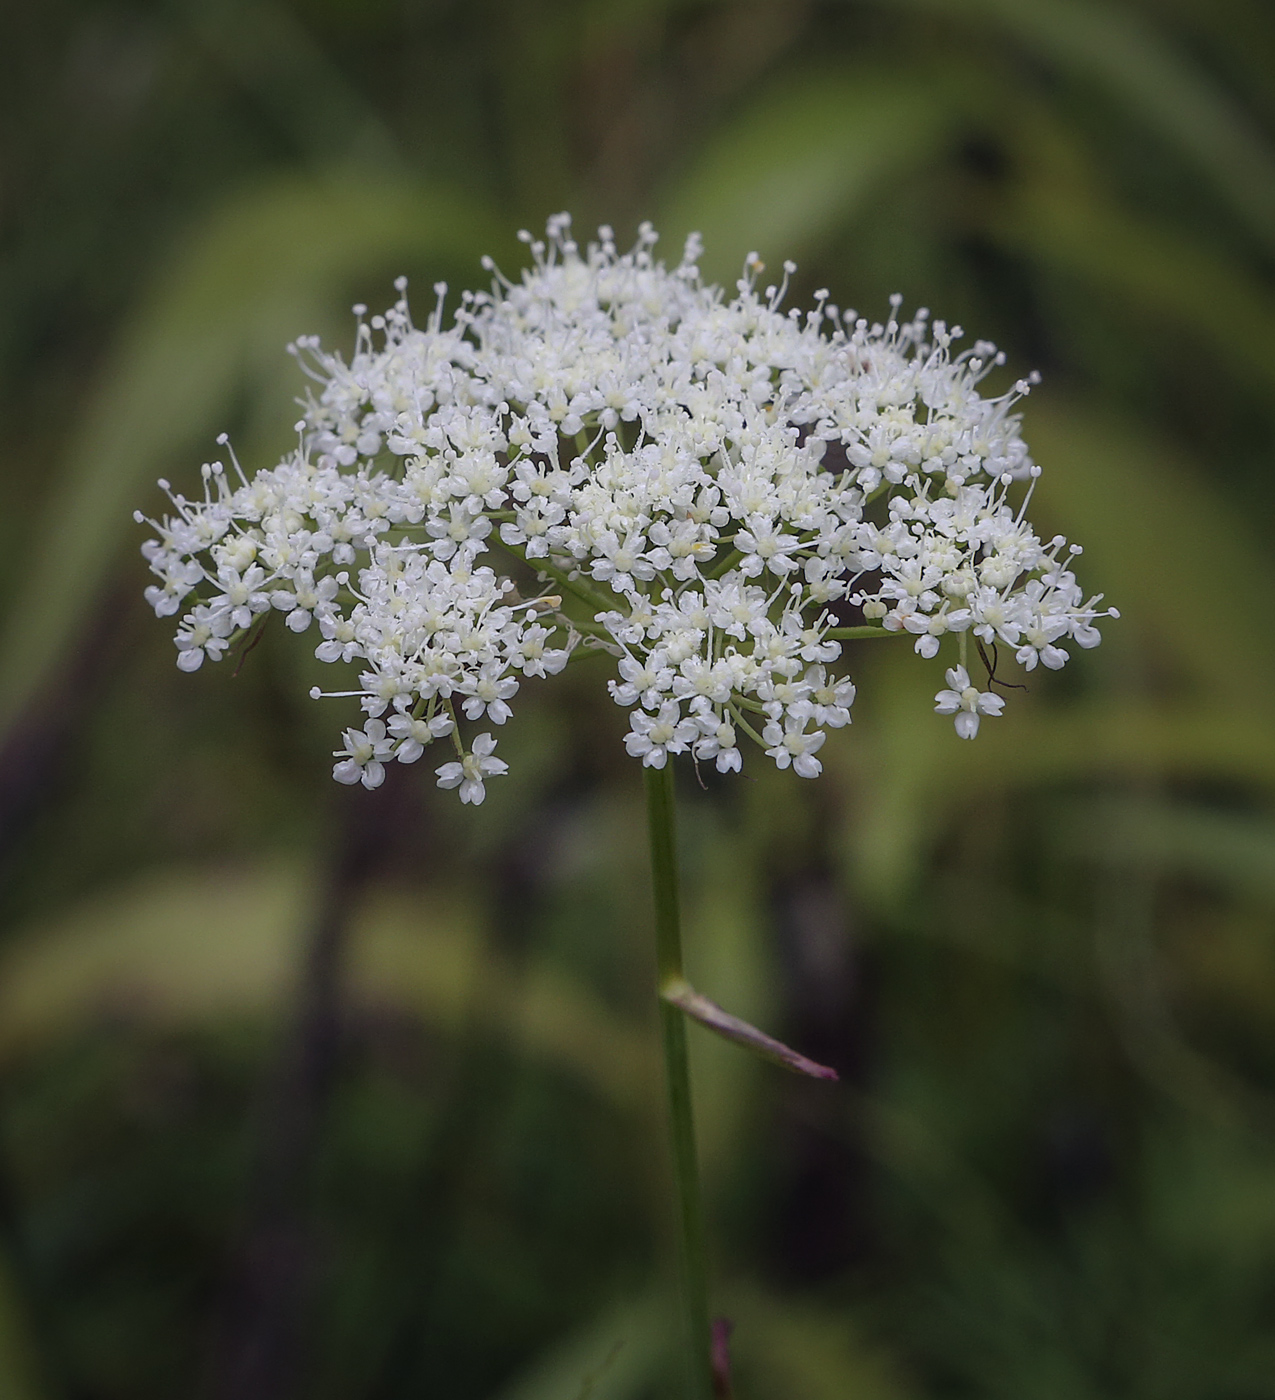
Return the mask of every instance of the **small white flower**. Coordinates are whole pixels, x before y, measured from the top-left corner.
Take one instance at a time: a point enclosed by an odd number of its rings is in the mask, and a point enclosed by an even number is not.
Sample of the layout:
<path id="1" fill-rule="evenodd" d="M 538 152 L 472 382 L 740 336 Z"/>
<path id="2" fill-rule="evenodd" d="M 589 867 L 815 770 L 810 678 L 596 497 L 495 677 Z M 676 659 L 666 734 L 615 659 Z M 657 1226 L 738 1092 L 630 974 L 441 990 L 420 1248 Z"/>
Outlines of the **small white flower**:
<path id="1" fill-rule="evenodd" d="M 809 699 L 790 707 L 790 714 L 807 714 L 819 727 L 842 728 L 851 722 L 850 710 L 857 692 L 854 683 L 847 678 L 828 679 L 824 666 L 811 666 L 804 678 L 804 684 L 809 690 Z"/>
<path id="2" fill-rule="evenodd" d="M 714 712 L 709 711 L 695 717 L 702 735 L 693 744 L 693 754 L 698 761 L 712 758 L 719 773 L 738 772 L 742 770 L 742 757 L 737 746 L 735 727 Z"/>
<path id="3" fill-rule="evenodd" d="M 464 754 L 460 761 L 444 764 L 437 769 L 437 786 L 444 789 L 460 788 L 459 795 L 462 803 L 480 805 L 485 797 L 484 778 L 506 774 L 508 768 L 507 763 L 491 756 L 496 746 L 496 741 L 490 733 L 482 733 L 475 738 L 470 752 Z"/>
<path id="4" fill-rule="evenodd" d="M 955 715 L 954 723 L 958 736 L 964 739 L 973 739 L 978 733 L 981 715 L 998 716 L 1003 711 L 1004 699 L 992 692 L 981 692 L 971 684 L 965 668 L 959 665 L 946 671 L 946 678 L 951 688 L 938 692 L 935 697 L 935 709 L 937 713 Z"/>
<path id="5" fill-rule="evenodd" d="M 229 644 L 229 638 L 234 626 L 230 613 L 226 609 L 214 610 L 200 604 L 183 621 L 175 639 L 178 652 L 177 666 L 188 673 L 199 668 L 206 657 L 213 661 L 219 660 Z"/>
<path id="6" fill-rule="evenodd" d="M 393 756 L 400 762 L 410 764 L 418 760 L 425 747 L 435 739 L 450 734 L 454 726 L 450 715 L 445 712 L 441 712 L 428 720 L 417 718 L 405 713 L 395 713 L 388 722 L 388 731 L 399 741 Z"/>
<path id="7" fill-rule="evenodd" d="M 361 782 L 364 787 L 370 789 L 380 786 L 385 776 L 384 761 L 390 757 L 394 747 L 394 739 L 387 737 L 386 726 L 381 720 L 373 719 L 362 730 L 350 728 L 344 731 L 344 748 L 333 753 L 340 761 L 333 767 L 333 777 L 339 782 L 346 784 Z"/>
<path id="8" fill-rule="evenodd" d="M 477 721 L 485 716 L 494 724 L 502 725 L 512 716 L 512 710 L 506 702 L 515 695 L 518 689 L 518 681 L 511 676 L 501 674 L 499 664 L 489 662 L 473 682 L 473 694 L 464 699 L 463 708 L 466 718 Z"/>
<path id="9" fill-rule="evenodd" d="M 634 710 L 630 717 L 631 730 L 625 737 L 626 748 L 631 756 L 641 758 L 644 766 L 664 768 L 669 754 L 683 753 L 699 731 L 693 718 L 681 718 L 679 704 L 674 700 L 667 700 L 654 717 L 643 710 Z"/>
<path id="10" fill-rule="evenodd" d="M 784 769 L 791 765 L 799 777 L 816 778 L 822 770 L 822 763 L 813 756 L 827 739 L 824 731 L 804 732 L 805 718 L 791 716 L 783 729 L 773 720 L 763 728 L 763 738 L 770 747 L 765 752 L 776 761 L 778 768 Z"/>

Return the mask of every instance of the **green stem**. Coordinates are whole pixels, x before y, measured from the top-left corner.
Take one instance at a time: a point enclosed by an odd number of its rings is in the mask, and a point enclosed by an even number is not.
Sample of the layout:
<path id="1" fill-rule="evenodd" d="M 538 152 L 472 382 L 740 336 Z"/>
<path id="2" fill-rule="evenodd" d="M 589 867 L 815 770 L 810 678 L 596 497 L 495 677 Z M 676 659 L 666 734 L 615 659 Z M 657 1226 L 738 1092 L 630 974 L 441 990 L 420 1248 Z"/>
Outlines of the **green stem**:
<path id="1" fill-rule="evenodd" d="M 613 611 L 618 601 L 613 594 L 610 599 L 581 581 L 569 578 L 567 573 L 543 558 L 529 559 L 522 548 L 499 540 L 501 547 L 519 559 L 539 575 L 550 578 L 566 591 L 596 611 Z"/>
<path id="2" fill-rule="evenodd" d="M 902 629 L 891 631 L 879 626 L 868 625 L 834 628 L 829 629 L 824 635 L 828 638 L 838 640 L 862 640 L 886 638 L 911 635 Z"/>
<path id="3" fill-rule="evenodd" d="M 708 1273 L 693 1118 L 685 1020 L 681 1010 L 662 998 L 659 1003 L 674 1176 L 678 1203 L 680 1268 L 687 1365 L 687 1394 L 690 1400 L 709 1400 L 712 1394 L 711 1334 L 708 1298 Z M 659 989 L 684 981 L 680 928 L 673 769 L 671 761 L 663 768 L 644 768 L 656 926 Z"/>
<path id="4" fill-rule="evenodd" d="M 736 703 L 732 702 L 728 707 L 734 721 L 745 733 L 751 739 L 761 748 L 766 748 L 766 742 L 747 721 Z"/>
<path id="5" fill-rule="evenodd" d="M 736 548 L 732 550 L 709 568 L 706 572 L 706 576 L 710 578 L 719 578 L 738 564 L 744 556 L 741 550 Z"/>

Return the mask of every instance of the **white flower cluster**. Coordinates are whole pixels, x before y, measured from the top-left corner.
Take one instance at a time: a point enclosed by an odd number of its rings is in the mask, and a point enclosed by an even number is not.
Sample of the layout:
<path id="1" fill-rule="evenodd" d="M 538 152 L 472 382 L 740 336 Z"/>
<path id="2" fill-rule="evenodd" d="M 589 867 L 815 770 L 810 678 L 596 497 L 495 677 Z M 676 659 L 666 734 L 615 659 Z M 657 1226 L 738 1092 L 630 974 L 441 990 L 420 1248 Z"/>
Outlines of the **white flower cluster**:
<path id="1" fill-rule="evenodd" d="M 1062 537 L 1043 544 L 1024 517 L 1035 475 L 1012 409 L 1030 385 L 984 399 L 977 384 L 1002 357 L 984 342 L 954 353 L 960 330 L 917 316 L 876 325 L 837 310 L 820 291 L 810 312 L 779 309 L 787 284 L 758 291 L 759 260 L 751 257 L 732 300 L 699 279 L 695 238 L 672 271 L 651 257 L 656 234 L 645 225 L 633 250 L 620 254 L 607 228 L 582 253 L 561 215 L 531 247 L 533 265 L 516 284 L 496 273 L 491 292 L 465 293 L 451 326 L 443 326 L 442 296 L 423 329 L 413 326 L 405 299 L 360 327 L 350 363 L 306 340 L 292 348 L 318 387 L 306 404 L 298 449 L 276 468 L 231 482 L 221 463 L 205 466 L 203 500 L 179 497 L 144 551 L 158 580 L 146 594 L 160 616 L 179 614 L 178 665 L 188 671 L 246 644 L 276 611 L 293 631 L 317 630 L 319 660 L 360 663 L 358 695 L 367 718 L 336 753 L 335 778 L 378 786 L 386 761 L 415 762 L 433 740 L 451 738 L 457 759 L 438 768 L 438 784 L 477 804 L 487 777 L 506 771 L 489 729 L 464 743 L 460 720 L 502 726 L 523 677 L 558 673 L 574 653 L 603 648 L 618 661 L 610 694 L 631 713 L 627 750 L 653 767 L 684 751 L 724 772 L 741 768 L 740 735 L 752 737 L 780 767 L 816 777 L 827 729 L 849 724 L 854 684 L 830 672 L 847 635 L 909 633 L 926 659 L 953 633 L 960 656 L 935 704 L 967 739 L 1004 701 L 968 680 L 966 640 L 1009 646 L 1025 668 L 1062 666 L 1068 641 L 1095 646 L 1098 599 L 1083 599 Z"/>

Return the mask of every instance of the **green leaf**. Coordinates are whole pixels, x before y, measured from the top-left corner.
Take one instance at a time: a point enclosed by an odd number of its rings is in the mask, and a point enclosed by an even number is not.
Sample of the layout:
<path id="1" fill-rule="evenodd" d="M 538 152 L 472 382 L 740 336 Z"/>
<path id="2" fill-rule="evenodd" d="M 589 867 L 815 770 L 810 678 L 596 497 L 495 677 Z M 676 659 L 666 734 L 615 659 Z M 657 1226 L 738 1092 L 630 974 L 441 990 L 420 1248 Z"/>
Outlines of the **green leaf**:
<path id="1" fill-rule="evenodd" d="M 657 225 L 665 235 L 679 239 L 695 229 L 704 236 L 706 278 L 730 280 L 738 276 L 747 252 L 758 250 L 767 259 L 799 258 L 855 217 L 892 182 L 906 178 L 934 158 L 948 140 L 954 100 L 950 87 L 923 73 L 811 73 L 768 90 L 711 139 L 665 195 Z"/>
<path id="2" fill-rule="evenodd" d="M 287 178 L 241 193 L 205 217 L 162 272 L 123 331 L 97 392 L 73 431 L 65 466 L 45 518 L 32 530 L 33 551 L 18 576 L 26 580 L 3 623 L 0 645 L 0 732 L 41 687 L 102 601 L 103 582 L 128 537 L 143 538 L 129 519 L 134 508 L 156 509 L 155 479 L 212 454 L 215 435 L 225 427 L 240 393 L 264 373 L 274 380 L 288 343 L 328 319 L 332 301 L 358 276 L 411 262 L 450 267 L 470 265 L 504 238 L 482 208 L 455 194 L 337 172 L 326 176 Z"/>

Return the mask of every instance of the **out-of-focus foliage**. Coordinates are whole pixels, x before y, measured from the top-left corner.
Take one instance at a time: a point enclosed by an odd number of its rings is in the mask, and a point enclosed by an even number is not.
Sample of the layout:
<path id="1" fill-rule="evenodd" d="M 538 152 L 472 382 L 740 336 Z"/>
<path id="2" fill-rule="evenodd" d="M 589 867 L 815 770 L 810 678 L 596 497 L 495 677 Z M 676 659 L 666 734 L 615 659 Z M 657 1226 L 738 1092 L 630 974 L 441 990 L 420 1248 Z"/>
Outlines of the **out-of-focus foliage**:
<path id="1" fill-rule="evenodd" d="M 169 631 L 145 610 L 132 507 L 160 510 L 157 476 L 188 486 L 223 428 L 252 468 L 287 448 L 299 382 L 284 343 L 310 330 L 348 339 L 350 301 L 389 302 L 392 276 L 475 286 L 483 251 L 516 269 L 514 231 L 564 207 L 627 238 L 649 216 L 671 249 L 701 228 L 710 275 L 730 280 L 748 251 L 801 261 L 793 300 L 819 287 L 875 316 L 895 290 L 1007 348 L 1007 376 L 1044 372 L 1026 411 L 1042 517 L 1087 545 L 1084 576 L 1123 609 L 1101 648 L 1032 688 L 970 745 L 930 712 L 935 675 L 909 655 L 864 645 L 855 726 L 829 743 L 818 784 L 766 772 L 682 794 L 692 975 L 714 997 L 844 1071 L 840 1088 L 799 1083 L 720 1044 L 694 1044 L 720 1310 L 733 1317 L 741 1399 L 1260 1400 L 1275 1374 L 1275 568 L 1270 547 L 1275 332 L 1275 14 L 1259 0 L 418 0 L 50 0 L 0 17 L 0 471 L 0 720 L 0 1395 L 18 1400 L 160 1400 L 160 1396 L 617 1400 L 668 1394 L 667 1199 L 652 1019 L 640 784 L 593 662 L 547 700 L 530 691 L 508 739 L 517 776 L 461 815 L 411 771 L 374 795 L 334 790 L 327 776 L 333 713 L 304 699 L 314 667 L 302 638 L 189 679 L 174 670 Z"/>

